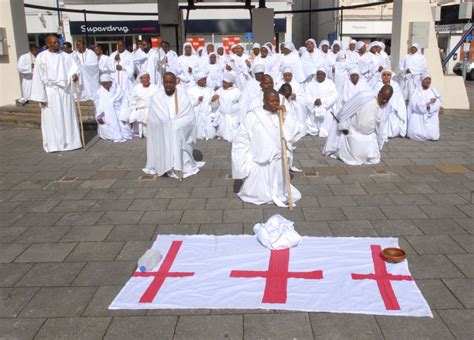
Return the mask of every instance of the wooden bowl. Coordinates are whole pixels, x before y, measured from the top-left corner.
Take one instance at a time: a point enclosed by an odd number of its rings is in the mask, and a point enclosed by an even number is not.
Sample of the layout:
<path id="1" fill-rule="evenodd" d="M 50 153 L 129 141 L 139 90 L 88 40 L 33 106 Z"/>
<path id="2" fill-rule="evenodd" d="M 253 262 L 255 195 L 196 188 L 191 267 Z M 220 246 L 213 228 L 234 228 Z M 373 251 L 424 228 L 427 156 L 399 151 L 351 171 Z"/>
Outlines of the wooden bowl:
<path id="1" fill-rule="evenodd" d="M 382 254 L 381 254 L 385 261 L 392 263 L 399 263 L 406 259 L 406 252 L 403 250 L 399 248 L 387 248 L 383 249 Z"/>

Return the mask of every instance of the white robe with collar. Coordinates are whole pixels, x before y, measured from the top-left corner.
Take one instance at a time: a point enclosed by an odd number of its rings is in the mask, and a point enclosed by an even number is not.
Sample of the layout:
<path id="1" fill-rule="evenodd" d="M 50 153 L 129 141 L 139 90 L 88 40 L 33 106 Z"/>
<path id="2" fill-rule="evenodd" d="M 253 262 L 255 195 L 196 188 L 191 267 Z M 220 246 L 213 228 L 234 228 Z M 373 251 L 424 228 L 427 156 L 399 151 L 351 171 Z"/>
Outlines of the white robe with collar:
<path id="1" fill-rule="evenodd" d="M 407 132 L 407 109 L 403 95 L 399 84 L 392 79 L 390 83 L 393 89 L 393 94 L 387 105 L 388 105 L 389 116 L 385 125 L 382 130 L 385 136 L 386 142 L 390 138 L 401 136 L 401 137 L 405 137 Z M 384 84 L 380 81 L 374 89 L 378 91 L 382 88 Z"/>
<path id="2" fill-rule="evenodd" d="M 438 141 L 440 136 L 439 119 L 439 112 L 441 105 L 440 96 L 436 90 L 431 86 L 426 90 L 422 89 L 420 85 L 417 90 L 413 95 L 409 103 L 408 110 L 408 129 L 407 134 L 408 138 L 421 141 L 431 140 Z M 428 104 L 431 98 L 435 98 L 436 102 L 433 104 Z"/>
<path id="3" fill-rule="evenodd" d="M 217 135 L 222 138 L 232 143 L 237 132 L 241 119 L 241 112 L 242 108 L 241 97 L 242 95 L 240 90 L 234 87 L 226 89 L 222 87 L 215 93 L 219 96 L 216 112 L 217 122 L 218 122 Z"/>
<path id="4" fill-rule="evenodd" d="M 47 106 L 41 109 L 41 128 L 43 139 L 43 147 L 46 152 L 66 151 L 77 149 L 82 147 L 76 110 L 72 86 L 73 86 L 72 76 L 77 73 L 77 66 L 71 57 L 63 52 L 52 53 L 48 51 L 44 51 L 37 56 L 33 74 L 31 100 L 47 103 Z"/>
<path id="5" fill-rule="evenodd" d="M 128 107 L 128 115 L 122 120 L 127 120 L 131 123 L 137 122 L 146 124 L 147 122 L 151 99 L 159 90 L 156 85 L 152 84 L 145 88 L 141 83 L 137 83 L 133 88 L 130 95 Z"/>
<path id="6" fill-rule="evenodd" d="M 134 65 L 132 55 L 133 54 L 126 50 L 120 54 L 117 50 L 110 55 L 110 60 L 114 66 L 114 70 L 111 74 L 114 79 L 115 83 L 118 84 L 127 96 L 129 95 L 131 90 L 132 90 L 135 79 L 134 78 Z M 117 70 L 116 67 L 118 65 L 122 66 L 122 70 Z M 119 54 L 120 60 L 118 61 L 115 60 L 117 54 Z"/>
<path id="7" fill-rule="evenodd" d="M 207 87 L 203 87 L 196 85 L 191 87 L 187 90 L 196 118 L 196 135 L 198 139 L 206 140 L 215 138 L 217 134 L 216 131 L 217 122 L 215 113 L 213 111 L 212 105 L 215 103 L 211 102 L 214 92 L 211 88 Z M 200 97 L 203 97 L 202 101 L 198 101 Z"/>
<path id="8" fill-rule="evenodd" d="M 279 116 L 260 108 L 247 114 L 240 127 L 236 138 L 232 146 L 232 178 L 244 180 L 238 195 L 243 201 L 259 205 L 275 203 L 279 206 L 284 206 L 288 199 L 287 189 L 284 178 L 279 122 Z M 288 114 L 284 123 L 284 136 L 287 141 L 292 144 L 301 137 L 296 121 Z M 295 187 L 291 186 L 293 201 L 297 201 L 301 198 L 301 194 Z M 287 145 L 287 149 L 291 151 L 292 147 Z"/>
<path id="9" fill-rule="evenodd" d="M 90 49 L 87 49 L 82 53 L 75 51 L 72 55 L 79 68 L 78 72 L 79 78 L 79 100 L 83 101 L 90 100 L 94 100 L 96 94 L 99 87 L 99 61 L 95 52 Z"/>
<path id="10" fill-rule="evenodd" d="M 196 122 L 190 101 L 187 94 L 182 89 L 176 88 L 175 93 L 169 97 L 161 87 L 158 92 L 152 97 L 148 116 L 147 133 L 147 158 L 146 167 L 142 170 L 148 174 L 156 174 L 160 176 L 167 174 L 172 177 L 177 177 L 177 171 L 182 171 L 184 179 L 199 172 L 199 167 L 203 166 L 205 162 L 195 162 L 193 155 L 193 145 L 196 140 Z"/>
<path id="11" fill-rule="evenodd" d="M 327 137 L 333 122 L 333 114 L 335 110 L 335 105 L 338 98 L 338 93 L 335 85 L 333 81 L 329 79 L 326 79 L 320 83 L 314 79 L 305 86 L 305 101 L 308 112 L 308 118 L 307 122 L 308 128 L 308 133 L 313 136 L 317 135 L 320 137 Z M 321 100 L 321 105 L 319 106 L 313 105 L 317 98 Z"/>
<path id="12" fill-rule="evenodd" d="M 36 57 L 35 59 L 34 55 L 29 52 L 28 53 L 21 55 L 18 61 L 17 69 L 20 74 L 21 79 L 21 83 L 22 95 L 20 101 L 25 102 L 29 100 L 31 93 L 33 74 L 33 70 Z"/>

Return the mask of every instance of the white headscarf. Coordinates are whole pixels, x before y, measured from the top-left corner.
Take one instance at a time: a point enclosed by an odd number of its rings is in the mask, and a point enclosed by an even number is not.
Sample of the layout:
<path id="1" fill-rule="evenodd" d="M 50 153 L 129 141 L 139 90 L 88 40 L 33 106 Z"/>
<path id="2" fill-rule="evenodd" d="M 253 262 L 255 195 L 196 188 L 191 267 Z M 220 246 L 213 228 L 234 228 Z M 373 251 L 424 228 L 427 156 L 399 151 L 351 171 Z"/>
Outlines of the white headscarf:
<path id="1" fill-rule="evenodd" d="M 183 44 L 183 55 L 185 55 L 185 48 L 186 46 L 190 46 L 191 48 L 191 55 L 195 55 L 196 53 L 196 52 L 192 44 L 193 43 L 187 42 Z"/>
<path id="2" fill-rule="evenodd" d="M 223 81 L 224 81 L 228 83 L 230 83 L 234 84 L 235 82 L 235 78 L 234 74 L 230 73 L 232 72 L 227 72 L 224 74 Z"/>
<path id="3" fill-rule="evenodd" d="M 362 41 L 358 41 L 356 44 L 356 46 L 355 51 L 359 52 L 359 50 L 365 46 L 367 45 Z"/>

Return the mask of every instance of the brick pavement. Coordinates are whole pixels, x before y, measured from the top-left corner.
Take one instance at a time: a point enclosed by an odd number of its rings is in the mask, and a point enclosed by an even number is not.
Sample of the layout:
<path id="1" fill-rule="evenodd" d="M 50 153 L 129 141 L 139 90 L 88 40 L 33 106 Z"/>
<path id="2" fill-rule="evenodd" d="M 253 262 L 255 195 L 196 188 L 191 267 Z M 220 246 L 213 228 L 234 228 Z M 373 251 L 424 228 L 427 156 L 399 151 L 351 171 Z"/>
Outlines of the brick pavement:
<path id="1" fill-rule="evenodd" d="M 256 206 L 242 203 L 234 192 L 234 182 L 230 178 L 230 145 L 223 141 L 200 142 L 197 147 L 207 164 L 201 172 L 181 183 L 169 178 L 150 180 L 142 177 L 141 169 L 145 161 L 145 141 L 137 140 L 124 144 L 97 142 L 90 150 L 47 155 L 42 149 L 40 130 L 0 128 L 0 338 L 89 338 L 125 339 L 146 338 L 254 339 L 361 338 L 365 339 L 470 338 L 474 332 L 474 124 L 472 112 L 455 111 L 441 115 L 441 140 L 437 142 L 415 142 L 405 139 L 391 140 L 384 148 L 380 166 L 348 167 L 338 161 L 322 157 L 323 140 L 306 136 L 299 144 L 295 154 L 296 164 L 306 172 L 295 175 L 294 182 L 304 195 L 293 213 L 270 206 Z M 341 314 L 293 313 L 269 310 L 202 310 L 108 311 L 107 307 L 134 270 L 136 261 L 160 233 L 191 234 L 232 234 L 251 233 L 253 224 L 267 218 L 276 211 L 296 221 L 296 228 L 301 234 L 319 236 L 396 236 L 408 252 L 411 271 L 433 310 L 435 319 Z"/>

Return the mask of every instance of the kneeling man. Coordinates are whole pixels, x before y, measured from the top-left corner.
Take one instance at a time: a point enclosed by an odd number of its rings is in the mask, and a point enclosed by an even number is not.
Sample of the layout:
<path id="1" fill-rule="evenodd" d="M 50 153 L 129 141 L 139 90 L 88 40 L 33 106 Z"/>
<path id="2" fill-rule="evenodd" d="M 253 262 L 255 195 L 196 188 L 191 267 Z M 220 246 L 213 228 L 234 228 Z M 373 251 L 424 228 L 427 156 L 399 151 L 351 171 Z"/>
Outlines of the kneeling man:
<path id="1" fill-rule="evenodd" d="M 147 160 L 146 167 L 142 170 L 148 174 L 156 174 L 160 176 L 166 174 L 179 180 L 195 174 L 199 172 L 199 167 L 203 166 L 205 162 L 195 162 L 193 155 L 193 144 L 196 140 L 196 125 L 195 116 L 188 96 L 182 88 L 177 87 L 177 80 L 175 75 L 168 71 L 163 77 L 163 86 L 159 90 L 151 99 L 150 107 L 148 115 L 147 136 Z"/>
<path id="2" fill-rule="evenodd" d="M 284 169 L 282 159 L 282 145 L 280 136 L 279 117 L 280 103 L 279 94 L 273 89 L 264 90 L 263 107 L 257 108 L 249 112 L 241 123 L 238 134 L 232 145 L 232 174 L 234 179 L 243 179 L 244 181 L 238 195 L 243 201 L 256 204 L 265 204 L 274 203 L 279 206 L 284 207 L 288 199 L 287 187 L 284 178 Z M 290 153 L 292 144 L 301 137 L 297 122 L 292 115 L 286 115 L 284 122 L 284 137 L 286 141 L 286 148 Z M 295 187 L 291 186 L 293 202 L 295 202 L 301 198 L 301 194 Z"/>

